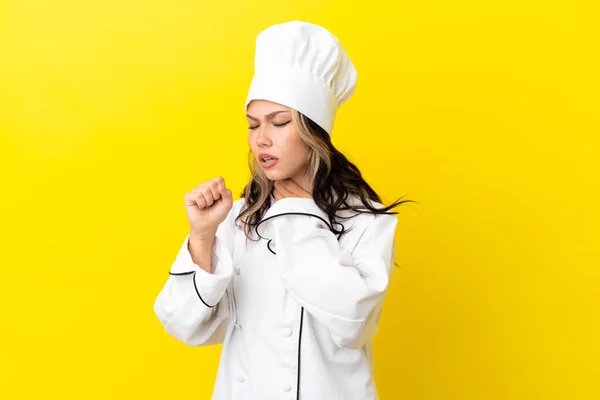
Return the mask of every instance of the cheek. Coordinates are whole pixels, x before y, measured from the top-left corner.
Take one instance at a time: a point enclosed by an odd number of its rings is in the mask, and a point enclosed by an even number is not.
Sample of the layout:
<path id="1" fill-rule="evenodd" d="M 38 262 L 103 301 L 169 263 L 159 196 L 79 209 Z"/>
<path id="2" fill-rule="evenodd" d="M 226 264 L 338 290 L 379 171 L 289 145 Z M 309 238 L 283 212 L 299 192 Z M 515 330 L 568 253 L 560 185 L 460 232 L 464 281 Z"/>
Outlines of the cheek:
<path id="1" fill-rule="evenodd" d="M 290 148 L 286 153 L 287 156 L 286 159 L 288 162 L 285 163 L 291 168 L 297 168 L 303 165 L 306 161 L 309 153 L 309 149 L 304 142 L 297 143 L 296 141 Z"/>
<path id="2" fill-rule="evenodd" d="M 309 149 L 308 147 L 296 132 L 293 128 L 288 131 L 284 133 L 286 134 L 280 136 L 280 142 L 278 147 L 287 155 L 287 159 L 294 160 L 304 160 L 307 156 Z"/>

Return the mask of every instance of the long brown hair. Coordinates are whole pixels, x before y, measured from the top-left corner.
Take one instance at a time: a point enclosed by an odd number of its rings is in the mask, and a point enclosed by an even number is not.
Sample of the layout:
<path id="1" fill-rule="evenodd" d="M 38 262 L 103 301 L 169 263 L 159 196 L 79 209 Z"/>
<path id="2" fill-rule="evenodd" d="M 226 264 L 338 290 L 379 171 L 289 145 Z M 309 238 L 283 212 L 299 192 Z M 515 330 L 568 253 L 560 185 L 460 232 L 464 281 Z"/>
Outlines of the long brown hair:
<path id="1" fill-rule="evenodd" d="M 307 174 L 312 177 L 313 187 L 312 197 L 318 207 L 328 215 L 333 233 L 340 236 L 348 231 L 336 220 L 351 218 L 337 216 L 337 210 L 351 210 L 357 213 L 390 214 L 399 214 L 390 210 L 404 203 L 416 202 L 412 200 L 401 200 L 402 196 L 391 205 L 381 208 L 375 208 L 369 201 L 382 203 L 380 197 L 363 178 L 359 169 L 335 148 L 328 133 L 308 117 L 292 108 L 292 121 L 298 134 L 311 150 L 307 163 Z M 236 217 L 235 222 L 244 221 L 244 232 L 247 239 L 257 241 L 261 238 L 251 239 L 251 231 L 255 229 L 270 206 L 269 197 L 273 189 L 273 182 L 267 178 L 250 150 L 248 159 L 251 176 L 250 182 L 245 186 L 241 195 L 245 200 L 246 208 Z M 349 195 L 359 198 L 362 205 L 351 205 L 347 201 Z M 336 224 L 341 226 L 341 230 L 334 229 Z"/>

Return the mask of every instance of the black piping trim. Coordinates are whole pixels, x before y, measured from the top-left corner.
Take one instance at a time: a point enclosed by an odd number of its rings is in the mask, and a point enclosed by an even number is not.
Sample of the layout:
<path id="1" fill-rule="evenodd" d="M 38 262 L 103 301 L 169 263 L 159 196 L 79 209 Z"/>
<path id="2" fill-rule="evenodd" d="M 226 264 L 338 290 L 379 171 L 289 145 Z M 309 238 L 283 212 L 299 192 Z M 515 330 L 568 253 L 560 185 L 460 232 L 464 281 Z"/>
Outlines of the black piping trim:
<path id="1" fill-rule="evenodd" d="M 187 271 L 189 272 L 185 272 L 177 273 L 169 272 L 170 275 L 181 276 L 185 275 L 189 275 L 195 273 L 195 271 Z"/>
<path id="2" fill-rule="evenodd" d="M 288 213 L 283 213 L 268 217 L 262 220 L 256 225 L 255 230 L 258 236 L 262 239 L 267 240 L 267 249 L 273 254 L 277 254 L 271 247 L 271 243 L 273 239 L 264 237 L 260 234 L 258 229 L 261 224 L 269 220 L 280 216 L 289 215 L 300 215 L 311 216 L 317 218 L 326 224 L 330 231 L 333 231 L 332 225 L 320 216 L 311 213 L 295 212 L 286 212 Z M 342 233 L 337 235 L 338 242 L 341 237 Z M 342 226 L 344 225 L 338 222 L 334 222 L 337 224 Z"/>
<path id="3" fill-rule="evenodd" d="M 299 328 L 298 350 L 297 369 L 297 390 L 296 399 L 299 400 L 300 398 L 300 377 L 301 349 L 302 329 L 303 325 L 304 307 L 301 307 L 300 325 Z"/>
<path id="4" fill-rule="evenodd" d="M 272 239 L 269 239 L 267 243 L 267 247 L 270 252 L 274 254 L 276 254 L 276 252 L 272 249 L 270 245 L 271 245 Z"/>
<path id="5" fill-rule="evenodd" d="M 196 282 L 196 272 L 194 271 L 188 271 L 190 272 L 176 273 L 169 272 L 170 275 L 179 276 L 183 276 L 193 274 L 193 280 L 194 288 L 199 298 L 206 307 L 212 308 L 216 306 L 217 305 L 210 305 L 206 303 L 200 294 L 197 287 Z"/>

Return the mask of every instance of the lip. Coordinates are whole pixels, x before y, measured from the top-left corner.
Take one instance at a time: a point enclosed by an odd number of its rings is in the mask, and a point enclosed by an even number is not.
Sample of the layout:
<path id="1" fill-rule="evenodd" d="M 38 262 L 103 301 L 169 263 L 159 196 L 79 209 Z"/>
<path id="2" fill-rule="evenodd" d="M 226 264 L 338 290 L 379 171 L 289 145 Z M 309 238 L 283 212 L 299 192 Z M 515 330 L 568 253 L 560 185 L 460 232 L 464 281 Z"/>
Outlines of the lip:
<path id="1" fill-rule="evenodd" d="M 267 169 L 272 167 L 276 165 L 278 161 L 278 158 L 270 154 L 266 153 L 260 153 L 258 156 L 258 160 L 262 167 Z M 274 160 L 272 161 L 267 162 L 263 161 L 263 158 L 274 158 Z"/>
<path id="2" fill-rule="evenodd" d="M 270 154 L 266 153 L 260 153 L 258 156 L 260 161 L 263 158 L 273 158 L 278 159 L 278 158 Z"/>
<path id="3" fill-rule="evenodd" d="M 262 167 L 265 168 L 270 168 L 276 165 L 278 161 L 278 159 L 276 159 L 272 161 L 266 162 L 261 159 L 263 158 L 259 158 L 259 161 Z"/>

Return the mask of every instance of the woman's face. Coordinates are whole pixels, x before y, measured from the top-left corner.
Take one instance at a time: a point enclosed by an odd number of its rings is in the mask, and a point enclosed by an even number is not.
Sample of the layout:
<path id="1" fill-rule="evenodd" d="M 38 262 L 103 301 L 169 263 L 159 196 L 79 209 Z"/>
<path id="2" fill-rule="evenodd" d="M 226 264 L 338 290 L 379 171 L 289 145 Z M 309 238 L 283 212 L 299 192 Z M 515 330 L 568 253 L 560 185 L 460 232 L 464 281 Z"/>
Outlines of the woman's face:
<path id="1" fill-rule="evenodd" d="M 283 105 L 265 100 L 252 100 L 247 107 L 247 118 L 249 126 L 248 135 L 249 145 L 258 164 L 268 178 L 273 181 L 291 178 L 302 187 L 306 189 L 310 188 L 306 172 L 307 160 L 310 153 L 310 149 L 298 134 L 292 121 L 292 109 Z M 262 158 L 270 156 L 276 158 L 274 161 L 266 161 Z"/>

